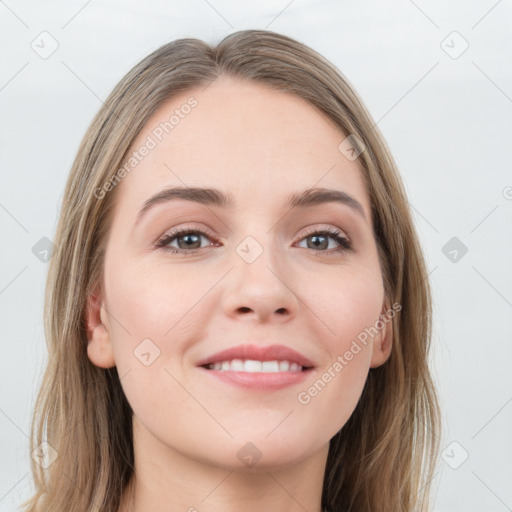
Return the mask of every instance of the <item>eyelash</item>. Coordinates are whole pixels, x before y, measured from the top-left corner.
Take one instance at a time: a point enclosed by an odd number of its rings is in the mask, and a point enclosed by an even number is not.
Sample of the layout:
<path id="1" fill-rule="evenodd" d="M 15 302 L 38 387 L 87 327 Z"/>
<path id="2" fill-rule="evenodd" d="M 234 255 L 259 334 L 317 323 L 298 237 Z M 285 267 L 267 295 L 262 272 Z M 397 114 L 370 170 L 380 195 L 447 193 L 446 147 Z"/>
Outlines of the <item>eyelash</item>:
<path id="1" fill-rule="evenodd" d="M 185 227 L 182 228 L 177 228 L 166 234 L 156 242 L 155 247 L 174 254 L 194 254 L 203 249 L 179 249 L 168 247 L 168 244 L 183 235 L 188 234 L 198 234 L 210 238 L 214 237 L 207 232 L 197 229 L 192 229 Z M 327 228 L 329 229 L 315 230 L 305 234 L 299 241 L 299 242 L 313 235 L 328 235 L 336 241 L 341 246 L 333 250 L 317 251 L 314 252 L 326 253 L 329 254 L 350 252 L 352 249 L 352 245 L 350 240 L 341 234 L 340 230 Z"/>

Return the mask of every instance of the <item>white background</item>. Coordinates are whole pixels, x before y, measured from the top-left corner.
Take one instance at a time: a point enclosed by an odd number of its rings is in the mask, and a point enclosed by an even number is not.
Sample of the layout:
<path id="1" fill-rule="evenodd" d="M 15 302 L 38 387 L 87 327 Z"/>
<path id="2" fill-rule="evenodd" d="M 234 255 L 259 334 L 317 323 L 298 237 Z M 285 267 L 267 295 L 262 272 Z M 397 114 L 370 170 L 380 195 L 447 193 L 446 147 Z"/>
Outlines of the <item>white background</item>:
<path id="1" fill-rule="evenodd" d="M 6 0 L 0 2 L 0 116 L 1 138 L 0 171 L 1 272 L 0 277 L 1 350 L 0 363 L 0 511 L 10 512 L 31 493 L 28 441 L 30 417 L 46 354 L 42 323 L 43 294 L 47 268 L 31 251 L 42 237 L 53 239 L 65 181 L 82 136 L 101 103 L 124 74 L 150 51 L 173 39 L 193 36 L 214 44 L 232 31 L 263 27 L 296 38 L 323 54 L 343 72 L 364 100 L 390 146 L 403 177 L 428 262 L 435 302 L 435 350 L 433 364 L 444 412 L 443 449 L 434 483 L 435 511 L 494 512 L 512 510 L 512 333 L 512 174 L 510 170 L 512 130 L 511 0 L 433 2 L 405 0 L 381 2 L 283 0 L 244 4 L 226 0 L 160 1 L 30 1 Z M 56 51 L 44 60 L 30 46 L 44 30 L 59 43 Z M 469 249 L 465 255 L 453 263 L 441 249 L 454 236 Z"/>

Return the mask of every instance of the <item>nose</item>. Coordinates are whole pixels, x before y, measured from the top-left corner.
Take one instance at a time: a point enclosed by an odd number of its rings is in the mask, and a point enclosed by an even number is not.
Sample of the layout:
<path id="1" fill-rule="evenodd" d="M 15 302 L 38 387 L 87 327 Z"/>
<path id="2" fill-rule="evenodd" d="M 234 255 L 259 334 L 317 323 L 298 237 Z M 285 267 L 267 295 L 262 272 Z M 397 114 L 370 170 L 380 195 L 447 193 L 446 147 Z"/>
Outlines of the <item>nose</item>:
<path id="1" fill-rule="evenodd" d="M 273 254 L 266 248 L 254 261 L 248 262 L 238 254 L 234 255 L 233 263 L 235 268 L 230 272 L 229 283 L 224 292 L 223 301 L 223 308 L 226 315 L 234 319 L 257 323 L 286 323 L 296 316 L 298 307 L 298 298 L 294 289 L 294 283 L 289 272 L 285 271 L 286 264 L 279 255 Z"/>

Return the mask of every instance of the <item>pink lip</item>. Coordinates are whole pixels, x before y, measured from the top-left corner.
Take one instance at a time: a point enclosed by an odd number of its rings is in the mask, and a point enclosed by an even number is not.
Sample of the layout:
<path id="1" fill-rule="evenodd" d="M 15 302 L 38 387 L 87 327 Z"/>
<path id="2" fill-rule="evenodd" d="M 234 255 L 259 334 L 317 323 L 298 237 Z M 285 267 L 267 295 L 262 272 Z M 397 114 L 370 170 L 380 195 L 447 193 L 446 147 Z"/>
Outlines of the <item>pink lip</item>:
<path id="1" fill-rule="evenodd" d="M 281 345 L 262 346 L 245 344 L 234 347 L 218 352 L 199 361 L 196 366 L 204 366 L 208 364 L 236 359 L 264 361 L 271 361 L 275 360 L 279 361 L 286 360 L 290 362 L 294 362 L 306 368 L 310 368 L 314 366 L 312 362 L 304 356 L 291 348 Z M 234 374 L 241 373 L 248 375 L 244 372 L 222 372 Z M 286 372 L 278 372 L 273 376 L 279 376 Z M 250 374 L 260 376 L 263 374 Z M 293 371 L 288 375 L 294 375 Z"/>
<path id="2" fill-rule="evenodd" d="M 313 370 L 313 363 L 303 355 L 292 349 L 283 345 L 262 346 L 246 344 L 220 351 L 198 362 L 199 369 L 224 382 L 247 388 L 266 390 L 275 390 L 304 381 Z M 301 371 L 251 373 L 238 371 L 224 371 L 207 369 L 205 365 L 235 359 L 265 361 L 279 361 L 286 360 L 290 362 L 294 362 L 303 367 Z"/>
<path id="3" fill-rule="evenodd" d="M 210 370 L 199 366 L 199 370 L 214 378 L 217 378 L 226 383 L 233 384 L 246 389 L 263 390 L 277 390 L 291 385 L 300 383 L 307 379 L 314 370 L 311 368 L 305 370 L 293 372 L 259 373 L 237 372 L 228 371 Z"/>

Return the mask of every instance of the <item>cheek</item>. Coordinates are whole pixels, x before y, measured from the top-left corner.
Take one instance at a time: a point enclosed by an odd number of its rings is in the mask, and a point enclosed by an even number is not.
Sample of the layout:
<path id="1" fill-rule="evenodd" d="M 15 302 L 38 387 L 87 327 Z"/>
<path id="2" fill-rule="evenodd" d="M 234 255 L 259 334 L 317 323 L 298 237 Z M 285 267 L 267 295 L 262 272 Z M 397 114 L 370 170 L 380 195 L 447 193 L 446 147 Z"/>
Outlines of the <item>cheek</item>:
<path id="1" fill-rule="evenodd" d="M 107 290 L 111 332 L 117 369 L 127 398 L 137 415 L 143 419 L 151 418 L 152 423 L 165 425 L 168 421 L 165 403 L 184 412 L 191 408 L 190 397 L 177 383 L 182 381 L 182 369 L 188 363 L 183 356 L 189 346 L 197 341 L 194 333 L 199 330 L 198 316 L 205 307 L 201 298 L 206 295 L 211 284 L 205 279 L 200 279 L 186 272 L 179 273 L 178 268 L 173 272 L 155 265 L 148 267 L 140 265 L 130 266 L 122 263 L 105 267 L 105 283 Z"/>
<path id="2" fill-rule="evenodd" d="M 380 315 L 384 298 L 384 292 L 380 272 L 369 272 L 366 268 L 355 266 L 348 266 L 337 272 L 321 277 L 317 276 L 315 290 L 305 293 L 304 297 L 319 319 L 325 326 L 325 346 L 331 355 L 338 354 L 340 350 L 346 350 L 352 340 L 367 328 L 374 325 Z"/>
<path id="3" fill-rule="evenodd" d="M 301 389 L 297 396 L 297 400 L 302 407 L 326 418 L 330 418 L 329 424 L 334 429 L 330 432 L 334 435 L 348 420 L 357 404 L 364 386 L 370 366 L 373 339 L 370 333 L 379 318 L 381 311 L 384 291 L 379 273 L 370 279 L 364 271 L 358 272 L 355 268 L 347 269 L 334 279 L 329 279 L 329 284 L 320 281 L 317 289 L 319 297 L 309 294 L 308 302 L 318 315 L 327 329 L 323 329 L 322 345 L 327 354 L 321 369 L 309 387 Z"/>
<path id="4" fill-rule="evenodd" d="M 157 265 L 148 266 L 140 265 L 122 267 L 122 265 L 106 269 L 106 286 L 109 291 L 108 300 L 113 319 L 111 323 L 115 345 L 121 357 L 129 348 L 133 349 L 146 338 L 151 339 L 163 353 L 180 348 L 179 341 L 185 333 L 189 332 L 200 309 L 195 307 L 208 292 L 212 283 L 207 279 L 201 279 L 192 273 L 185 271 L 177 265 L 173 272 L 166 268 L 162 268 Z"/>

